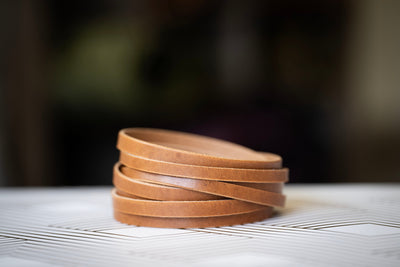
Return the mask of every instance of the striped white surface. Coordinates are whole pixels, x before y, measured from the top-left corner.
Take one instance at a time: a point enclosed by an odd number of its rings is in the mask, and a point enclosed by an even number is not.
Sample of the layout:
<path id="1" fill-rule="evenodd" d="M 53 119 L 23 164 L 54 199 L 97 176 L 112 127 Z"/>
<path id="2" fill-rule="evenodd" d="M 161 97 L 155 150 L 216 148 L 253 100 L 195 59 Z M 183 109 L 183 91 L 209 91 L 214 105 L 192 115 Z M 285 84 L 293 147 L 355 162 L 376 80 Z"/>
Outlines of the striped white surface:
<path id="1" fill-rule="evenodd" d="M 112 217 L 110 188 L 24 189 L 0 189 L 0 266 L 166 266 L 400 266 L 400 185 L 287 185 L 285 192 L 288 196 L 287 207 L 279 211 L 275 217 L 258 223 L 228 227 L 197 229 L 162 229 L 128 226 L 115 221 Z"/>

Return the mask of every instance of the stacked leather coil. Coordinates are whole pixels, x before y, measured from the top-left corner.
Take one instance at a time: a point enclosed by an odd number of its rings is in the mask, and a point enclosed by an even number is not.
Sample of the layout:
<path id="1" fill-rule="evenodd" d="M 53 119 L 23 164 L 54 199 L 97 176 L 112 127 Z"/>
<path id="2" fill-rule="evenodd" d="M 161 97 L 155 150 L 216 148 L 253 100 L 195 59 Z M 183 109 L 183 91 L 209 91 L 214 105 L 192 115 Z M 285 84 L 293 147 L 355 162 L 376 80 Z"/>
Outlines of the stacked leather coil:
<path id="1" fill-rule="evenodd" d="M 142 128 L 130 128 L 119 131 L 117 147 L 120 151 L 120 161 L 114 165 L 113 182 L 115 186 L 112 192 L 115 219 L 123 223 L 140 226 L 175 228 L 198 228 L 224 226 L 248 223 L 263 220 L 271 216 L 274 207 L 284 207 L 285 197 L 282 193 L 283 184 L 288 181 L 288 168 L 282 168 L 282 158 L 275 154 L 255 151 L 233 143 L 198 135 L 166 130 Z"/>

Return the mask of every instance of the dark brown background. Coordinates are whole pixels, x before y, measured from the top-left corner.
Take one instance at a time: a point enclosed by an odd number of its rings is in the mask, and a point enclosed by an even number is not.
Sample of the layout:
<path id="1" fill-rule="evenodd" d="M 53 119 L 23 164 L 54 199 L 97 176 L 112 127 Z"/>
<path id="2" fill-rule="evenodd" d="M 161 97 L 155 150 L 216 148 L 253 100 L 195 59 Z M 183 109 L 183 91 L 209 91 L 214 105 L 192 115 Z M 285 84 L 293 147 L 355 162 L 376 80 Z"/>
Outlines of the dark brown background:
<path id="1" fill-rule="evenodd" d="M 290 170 L 292 182 L 366 182 L 399 181 L 400 137 L 399 42 L 400 8 L 399 1 L 186 1 L 59 1 L 1 1 L 0 6 L 0 185 L 84 185 L 111 184 L 112 166 L 119 156 L 115 146 L 118 129 L 129 127 L 158 127 L 192 132 L 217 137 L 236 142 L 254 149 L 279 153 Z"/>

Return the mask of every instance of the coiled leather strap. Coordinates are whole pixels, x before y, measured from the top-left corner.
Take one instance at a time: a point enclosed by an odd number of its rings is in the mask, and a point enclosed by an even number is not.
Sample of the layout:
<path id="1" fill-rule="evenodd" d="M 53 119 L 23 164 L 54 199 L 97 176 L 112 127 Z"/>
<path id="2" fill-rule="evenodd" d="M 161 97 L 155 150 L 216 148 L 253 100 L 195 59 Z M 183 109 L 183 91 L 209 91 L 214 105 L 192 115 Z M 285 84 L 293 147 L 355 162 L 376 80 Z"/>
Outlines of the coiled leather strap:
<path id="1" fill-rule="evenodd" d="M 212 138 L 189 134 L 157 129 L 137 128 L 131 128 L 119 131 L 117 146 L 120 150 L 120 162 L 114 165 L 113 182 L 116 188 L 112 192 L 114 211 L 114 217 L 120 222 L 142 226 L 183 228 L 204 227 L 212 227 L 247 223 L 262 220 L 272 215 L 273 207 L 284 207 L 285 197 L 282 193 L 283 183 L 288 182 L 288 168 L 282 168 L 282 160 L 280 156 L 269 153 L 262 153 L 228 142 Z"/>

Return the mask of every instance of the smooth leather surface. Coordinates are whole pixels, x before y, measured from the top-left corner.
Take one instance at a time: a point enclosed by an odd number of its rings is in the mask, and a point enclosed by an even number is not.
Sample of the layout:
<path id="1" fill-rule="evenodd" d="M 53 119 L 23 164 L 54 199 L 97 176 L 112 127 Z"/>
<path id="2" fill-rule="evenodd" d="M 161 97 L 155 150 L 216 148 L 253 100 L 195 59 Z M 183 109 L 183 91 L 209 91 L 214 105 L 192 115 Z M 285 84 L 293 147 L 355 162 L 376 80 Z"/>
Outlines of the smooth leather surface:
<path id="1" fill-rule="evenodd" d="M 120 162 L 129 167 L 135 169 L 147 172 L 179 177 L 190 178 L 194 178 L 208 180 L 228 181 L 239 182 L 279 183 L 288 181 L 288 168 L 276 169 L 252 169 L 234 168 L 212 167 L 192 165 L 181 164 L 169 162 L 153 160 L 144 158 L 135 155 L 127 154 L 121 151 L 120 156 Z"/>
<path id="2" fill-rule="evenodd" d="M 131 197 L 129 198 L 117 193 L 115 188 L 112 193 L 113 203 L 114 209 L 124 213 L 144 216 L 157 217 L 183 218 L 223 216 L 234 215 L 243 213 L 247 213 L 262 210 L 266 207 L 263 206 L 241 201 L 230 199 L 211 200 L 199 201 L 164 201 L 141 199 Z"/>
<path id="3" fill-rule="evenodd" d="M 124 213 L 114 210 L 114 218 L 119 221 L 128 224 L 139 226 L 155 227 L 164 228 L 198 228 L 215 227 L 226 226 L 249 223 L 263 220 L 271 216 L 273 212 L 273 208 L 264 208 L 264 210 L 256 211 L 254 212 L 228 216 L 222 216 L 199 218 L 170 218 L 154 217 L 133 215 Z"/>
<path id="4" fill-rule="evenodd" d="M 124 180 L 128 183 L 137 180 L 139 180 L 156 183 L 161 185 L 174 186 L 180 188 L 188 189 L 197 192 L 207 193 L 218 196 L 230 198 L 266 206 L 284 207 L 285 196 L 275 191 L 281 187 L 276 184 L 269 184 L 274 191 L 268 191 L 263 189 L 259 189 L 242 185 L 233 184 L 225 182 L 201 180 L 184 178 L 180 178 L 154 174 L 143 172 L 125 167 L 118 164 L 116 164 L 114 171 L 114 180 L 118 181 L 120 180 Z M 121 188 L 126 191 L 125 187 Z"/>
<path id="5" fill-rule="evenodd" d="M 126 192 L 137 196 L 149 199 L 159 200 L 174 201 L 186 201 L 209 200 L 221 199 L 224 198 L 214 195 L 181 188 L 177 187 L 168 186 L 160 184 L 152 183 L 148 181 L 139 179 L 133 179 L 127 176 L 122 173 L 117 169 L 120 165 L 118 162 L 114 168 L 113 183 L 116 187 L 122 189 Z"/>
<path id="6" fill-rule="evenodd" d="M 118 135 L 117 149 L 127 153 L 150 159 L 184 164 L 217 167 L 248 168 L 281 168 L 282 164 L 282 160 L 280 156 L 272 153 L 260 153 L 245 147 L 229 142 L 209 137 L 186 133 L 168 130 L 141 128 L 131 128 L 121 130 Z"/>

